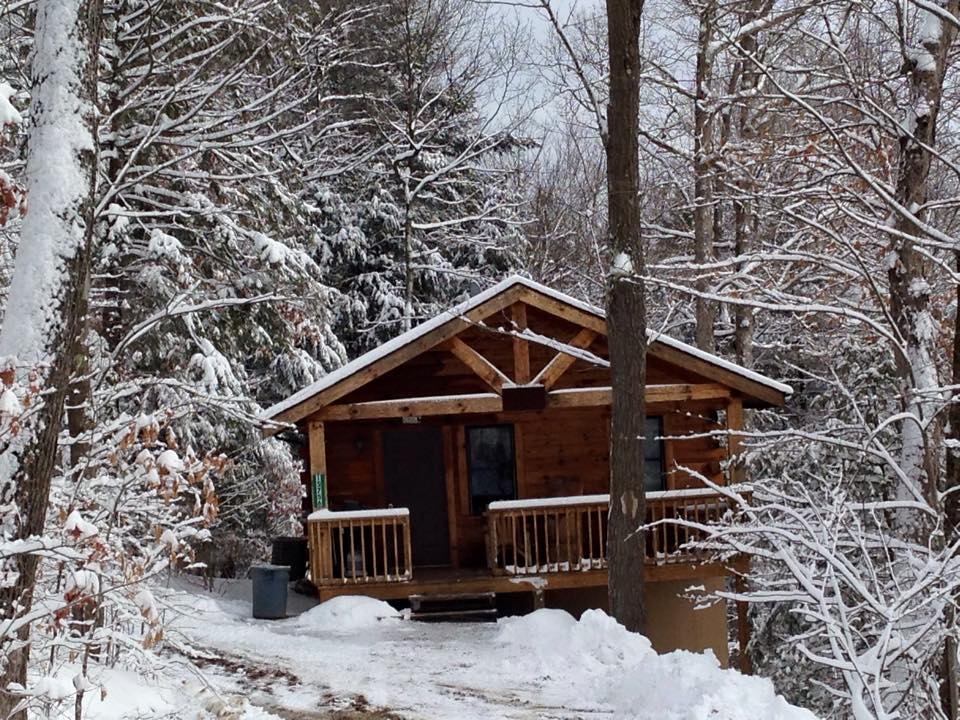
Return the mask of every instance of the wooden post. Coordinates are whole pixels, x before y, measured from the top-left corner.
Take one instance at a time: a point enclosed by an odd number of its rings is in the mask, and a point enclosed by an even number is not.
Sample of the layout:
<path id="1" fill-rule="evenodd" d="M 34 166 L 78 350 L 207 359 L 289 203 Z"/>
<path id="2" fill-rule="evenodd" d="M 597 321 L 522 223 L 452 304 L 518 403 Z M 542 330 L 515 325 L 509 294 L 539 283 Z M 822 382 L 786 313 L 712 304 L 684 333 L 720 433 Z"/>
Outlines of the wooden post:
<path id="1" fill-rule="evenodd" d="M 518 337 L 513 337 L 514 381 L 517 385 L 529 384 L 531 377 L 529 355 L 529 349 L 527 341 Z M 515 303 L 511 308 L 511 316 L 515 332 L 522 332 L 527 329 L 527 315 L 526 306 L 522 303 Z"/>
<path id="2" fill-rule="evenodd" d="M 750 628 L 747 603 L 742 601 L 737 601 L 738 630 L 739 650 L 739 667 L 741 672 L 748 675 L 752 673 L 752 664 L 748 652 L 748 647 L 750 636 Z M 746 589 L 745 573 L 748 565 L 743 572 L 739 572 L 735 577 L 735 588 L 737 593 L 744 593 Z"/>
<path id="3" fill-rule="evenodd" d="M 533 594 L 533 602 L 534 610 L 544 609 L 545 605 L 545 598 L 543 589 L 541 587 L 534 585 Z"/>
<path id="4" fill-rule="evenodd" d="M 328 505 L 327 473 L 326 460 L 324 422 L 309 422 L 309 449 L 311 488 L 311 501 L 313 510 L 326 509 Z"/>
<path id="5" fill-rule="evenodd" d="M 744 473 L 742 459 L 739 457 L 743 451 L 742 437 L 737 431 L 743 430 L 743 408 L 742 399 L 738 397 L 733 397 L 727 406 L 726 417 L 728 433 L 728 455 L 731 461 L 728 472 L 730 484 L 736 484 L 744 481 Z"/>
<path id="6" fill-rule="evenodd" d="M 312 510 L 327 509 L 328 503 L 324 422 L 309 422 L 308 429 L 309 469 L 310 481 L 310 502 Z M 333 574 L 332 540 L 330 527 L 325 523 L 320 527 L 309 529 L 310 523 L 308 520 L 308 546 L 312 579 L 313 583 L 318 586 L 331 579 Z"/>

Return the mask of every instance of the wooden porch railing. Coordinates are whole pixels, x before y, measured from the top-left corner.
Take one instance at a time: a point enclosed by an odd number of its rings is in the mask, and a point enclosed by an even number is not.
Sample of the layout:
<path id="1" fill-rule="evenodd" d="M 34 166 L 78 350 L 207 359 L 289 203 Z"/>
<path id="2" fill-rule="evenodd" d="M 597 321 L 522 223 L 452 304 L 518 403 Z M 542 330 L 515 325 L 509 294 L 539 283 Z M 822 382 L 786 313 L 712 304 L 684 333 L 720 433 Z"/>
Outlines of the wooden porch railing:
<path id="1" fill-rule="evenodd" d="M 311 576 L 316 586 L 349 585 L 376 582 L 402 582 L 412 579 L 412 560 L 409 511 L 405 508 L 351 511 L 340 512 L 323 510 L 312 513 L 308 519 L 308 530 Z"/>
<path id="2" fill-rule="evenodd" d="M 588 496 L 493 502 L 487 510 L 488 527 L 487 544 L 488 566 L 496 574 L 525 575 L 606 569 L 607 520 L 609 495 Z M 646 523 L 677 518 L 700 523 L 717 523 L 730 508 L 730 499 L 710 489 L 695 489 L 646 493 Z M 698 563 L 707 559 L 707 552 L 683 546 L 702 537 L 696 529 L 666 522 L 649 529 L 646 534 L 645 562 L 649 564 Z"/>
<path id="3" fill-rule="evenodd" d="M 487 544 L 488 566 L 495 574 L 528 575 L 600 569 L 606 568 L 606 530 L 609 499 L 607 495 L 586 496 L 491 502 L 487 511 Z"/>

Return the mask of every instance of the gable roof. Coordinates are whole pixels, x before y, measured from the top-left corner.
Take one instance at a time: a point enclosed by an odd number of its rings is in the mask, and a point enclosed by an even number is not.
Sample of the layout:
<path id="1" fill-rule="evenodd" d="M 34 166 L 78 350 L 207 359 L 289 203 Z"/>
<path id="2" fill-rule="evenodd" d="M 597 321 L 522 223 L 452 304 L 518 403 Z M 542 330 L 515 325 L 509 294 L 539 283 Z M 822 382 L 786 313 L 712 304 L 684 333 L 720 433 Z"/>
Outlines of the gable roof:
<path id="1" fill-rule="evenodd" d="M 519 275 L 513 275 L 371 350 L 267 409 L 261 415 L 262 420 L 278 422 L 297 422 L 313 412 L 317 403 L 307 403 L 321 395 L 326 396 L 320 405 L 334 400 L 366 382 L 362 378 L 337 392 L 338 386 L 347 385 L 347 381 L 414 346 L 426 339 L 432 347 L 486 316 L 519 300 L 522 292 L 527 291 L 574 309 L 605 326 L 605 314 L 602 309 Z M 647 329 L 649 352 L 656 355 L 658 347 L 674 358 L 677 353 L 688 357 L 702 368 L 713 368 L 743 379 L 746 383 L 739 389 L 750 395 L 750 386 L 755 385 L 785 396 L 793 393 L 790 386 L 658 332 Z M 397 357 L 395 365 L 404 362 L 408 357 Z"/>

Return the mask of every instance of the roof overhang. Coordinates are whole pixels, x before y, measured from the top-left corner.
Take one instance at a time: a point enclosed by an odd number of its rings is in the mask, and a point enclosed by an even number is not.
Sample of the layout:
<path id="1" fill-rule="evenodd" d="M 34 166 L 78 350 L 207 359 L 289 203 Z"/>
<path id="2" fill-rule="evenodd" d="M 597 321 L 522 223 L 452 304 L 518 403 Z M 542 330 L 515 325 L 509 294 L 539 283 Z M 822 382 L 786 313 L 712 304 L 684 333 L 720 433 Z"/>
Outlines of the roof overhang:
<path id="1" fill-rule="evenodd" d="M 562 317 L 602 335 L 606 335 L 606 318 L 602 309 L 520 276 L 511 276 L 359 357 L 264 411 L 261 417 L 274 433 L 285 424 L 295 424 L 351 392 L 411 359 L 450 340 L 468 327 L 480 324 L 482 320 L 519 302 L 527 304 L 544 312 Z M 660 333 L 648 330 L 648 354 L 669 363 L 685 367 L 742 395 L 747 406 L 765 406 L 782 405 L 792 390 L 790 386 Z"/>

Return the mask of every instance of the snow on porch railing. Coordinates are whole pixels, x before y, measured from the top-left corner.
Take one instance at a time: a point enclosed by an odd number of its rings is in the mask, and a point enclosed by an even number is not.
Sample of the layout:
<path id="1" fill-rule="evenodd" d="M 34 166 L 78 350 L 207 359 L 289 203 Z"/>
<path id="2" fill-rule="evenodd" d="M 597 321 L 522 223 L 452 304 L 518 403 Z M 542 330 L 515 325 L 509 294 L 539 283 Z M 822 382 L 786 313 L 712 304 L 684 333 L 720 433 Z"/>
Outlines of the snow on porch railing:
<path id="1" fill-rule="evenodd" d="M 376 582 L 403 582 L 412 578 L 412 561 L 409 511 L 405 508 L 335 512 L 323 509 L 308 516 L 311 576 L 316 586 L 349 585 Z"/>
<path id="2" fill-rule="evenodd" d="M 606 544 L 609 496 L 605 494 L 492 502 L 487 511 L 487 544 L 488 566 L 495 574 L 524 575 L 601 570 L 607 568 Z M 698 563 L 708 559 L 705 551 L 684 546 L 701 539 L 702 533 L 696 529 L 670 520 L 707 524 L 718 523 L 730 509 L 731 503 L 727 497 L 707 488 L 646 493 L 646 523 L 651 526 L 646 530 L 645 563 L 652 564 Z"/>

